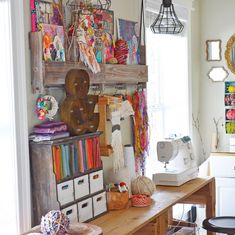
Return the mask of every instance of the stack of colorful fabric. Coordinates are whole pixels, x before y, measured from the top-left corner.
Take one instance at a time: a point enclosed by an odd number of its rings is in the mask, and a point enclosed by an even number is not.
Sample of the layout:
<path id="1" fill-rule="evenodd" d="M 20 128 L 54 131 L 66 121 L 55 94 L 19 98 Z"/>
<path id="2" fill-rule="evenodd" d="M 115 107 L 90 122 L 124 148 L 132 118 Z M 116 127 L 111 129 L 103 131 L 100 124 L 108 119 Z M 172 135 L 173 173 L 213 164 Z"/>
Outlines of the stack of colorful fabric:
<path id="1" fill-rule="evenodd" d="M 102 165 L 100 154 L 99 143 L 99 137 L 84 139 L 74 142 L 74 144 L 66 144 L 54 145 L 52 149 L 53 149 L 53 153 L 54 171 L 56 175 L 57 182 L 71 176 L 76 176 L 80 173 L 84 173 L 85 171 L 93 169 L 100 168 Z"/>
<path id="2" fill-rule="evenodd" d="M 54 122 L 50 121 L 36 126 L 34 127 L 33 132 L 29 137 L 29 139 L 35 142 L 38 142 L 48 140 L 52 140 L 67 137 L 70 135 L 68 131 L 66 130 L 68 129 L 66 124 L 63 122 Z"/>
<path id="3" fill-rule="evenodd" d="M 120 39 L 118 40 L 117 41 L 115 45 L 114 54 L 114 55 L 118 62 L 118 64 L 126 64 L 128 55 L 128 43 L 124 40 Z"/>

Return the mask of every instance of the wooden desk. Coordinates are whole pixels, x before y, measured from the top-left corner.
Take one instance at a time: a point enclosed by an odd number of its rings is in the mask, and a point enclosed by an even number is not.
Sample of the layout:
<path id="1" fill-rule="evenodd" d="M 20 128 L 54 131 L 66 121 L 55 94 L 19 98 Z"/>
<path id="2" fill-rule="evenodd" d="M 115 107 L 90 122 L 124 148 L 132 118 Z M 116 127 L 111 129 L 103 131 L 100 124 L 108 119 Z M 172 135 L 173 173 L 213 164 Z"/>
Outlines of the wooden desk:
<path id="1" fill-rule="evenodd" d="M 169 216 L 172 206 L 178 203 L 205 204 L 206 206 L 206 217 L 210 217 L 215 216 L 215 181 L 214 177 L 208 177 L 206 178 L 198 178 L 188 182 L 179 187 L 157 186 L 157 190 L 152 197 L 153 201 L 152 206 L 141 208 L 137 208 L 131 207 L 127 209 L 116 211 L 112 211 L 91 222 L 93 224 L 102 228 L 104 235 L 124 235 L 128 234 L 149 235 L 153 234 L 158 235 L 166 235 L 167 227 L 171 219 Z M 214 233 L 207 232 L 211 235 Z"/>

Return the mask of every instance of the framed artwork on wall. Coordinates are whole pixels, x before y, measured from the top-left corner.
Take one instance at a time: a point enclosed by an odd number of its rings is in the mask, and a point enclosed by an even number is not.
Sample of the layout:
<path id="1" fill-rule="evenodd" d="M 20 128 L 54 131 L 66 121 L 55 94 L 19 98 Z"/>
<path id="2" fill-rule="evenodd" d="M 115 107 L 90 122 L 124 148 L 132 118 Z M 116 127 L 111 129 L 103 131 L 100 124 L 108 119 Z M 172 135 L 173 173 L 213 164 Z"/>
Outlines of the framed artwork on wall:
<path id="1" fill-rule="evenodd" d="M 60 0 L 30 0 L 31 14 L 32 28 L 32 32 L 39 31 L 41 30 L 41 24 L 44 24 L 63 25 L 63 10 L 62 1 Z"/>
<path id="2" fill-rule="evenodd" d="M 235 134 L 235 81 L 229 81 L 225 82 L 225 88 L 224 103 L 226 108 L 225 111 L 225 128 L 226 134 Z"/>
<path id="3" fill-rule="evenodd" d="M 127 41 L 128 45 L 128 53 L 127 64 L 139 64 L 139 54 L 138 50 L 139 38 L 139 23 L 137 22 L 127 20 L 119 19 L 117 21 L 117 28 L 118 38 Z"/>
<path id="4" fill-rule="evenodd" d="M 229 82 L 225 82 L 225 93 L 224 100 L 225 106 L 234 106 L 235 108 L 235 82 L 227 81 Z"/>
<path id="5" fill-rule="evenodd" d="M 41 29 L 43 37 L 43 52 L 44 60 L 47 61 L 53 61 L 64 62 L 65 60 L 64 41 L 64 30 L 63 26 L 47 24 L 42 24 L 41 27 Z"/>

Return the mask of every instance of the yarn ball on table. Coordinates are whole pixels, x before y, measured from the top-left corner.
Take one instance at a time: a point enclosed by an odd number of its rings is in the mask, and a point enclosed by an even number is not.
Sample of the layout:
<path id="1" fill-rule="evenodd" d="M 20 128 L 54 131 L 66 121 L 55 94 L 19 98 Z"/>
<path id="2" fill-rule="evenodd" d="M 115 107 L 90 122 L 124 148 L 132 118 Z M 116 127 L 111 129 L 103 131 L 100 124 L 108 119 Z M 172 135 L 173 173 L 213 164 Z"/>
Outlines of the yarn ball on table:
<path id="1" fill-rule="evenodd" d="M 139 176 L 134 180 L 132 181 L 131 186 L 132 190 L 132 194 L 142 194 L 150 196 L 153 194 L 156 189 L 156 187 L 153 181 L 147 177 L 145 176 Z"/>
<path id="2" fill-rule="evenodd" d="M 41 221 L 41 231 L 43 235 L 64 235 L 68 234 L 68 230 L 69 224 L 70 223 L 69 218 L 60 211 L 58 210 L 53 210 L 49 212 L 44 216 L 42 216 Z"/>

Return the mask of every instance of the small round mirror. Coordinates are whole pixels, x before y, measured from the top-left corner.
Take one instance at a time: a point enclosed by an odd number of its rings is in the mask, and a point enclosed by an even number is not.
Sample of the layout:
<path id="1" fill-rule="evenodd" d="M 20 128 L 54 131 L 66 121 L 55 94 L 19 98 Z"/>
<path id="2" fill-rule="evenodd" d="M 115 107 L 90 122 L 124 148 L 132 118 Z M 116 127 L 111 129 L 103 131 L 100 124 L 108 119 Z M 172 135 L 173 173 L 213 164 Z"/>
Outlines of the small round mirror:
<path id="1" fill-rule="evenodd" d="M 227 63 L 228 68 L 234 73 L 235 73 L 235 34 L 231 36 L 227 43 L 226 47 L 225 56 Z"/>

